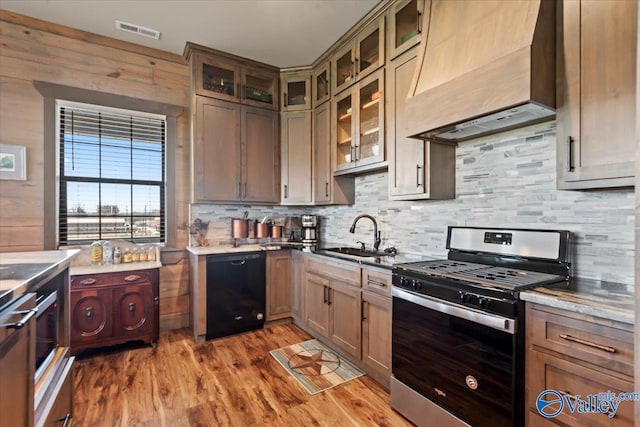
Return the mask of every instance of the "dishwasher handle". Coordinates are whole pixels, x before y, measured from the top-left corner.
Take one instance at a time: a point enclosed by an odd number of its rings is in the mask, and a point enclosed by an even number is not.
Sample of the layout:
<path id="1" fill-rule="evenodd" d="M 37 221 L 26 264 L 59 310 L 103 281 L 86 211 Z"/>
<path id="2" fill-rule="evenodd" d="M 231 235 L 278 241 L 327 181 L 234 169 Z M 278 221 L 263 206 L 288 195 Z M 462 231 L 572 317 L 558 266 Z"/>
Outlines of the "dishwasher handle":
<path id="1" fill-rule="evenodd" d="M 207 264 L 231 263 L 233 265 L 244 265 L 248 261 L 264 259 L 265 255 L 263 251 L 258 252 L 237 253 L 231 254 L 216 254 L 207 256 Z"/>

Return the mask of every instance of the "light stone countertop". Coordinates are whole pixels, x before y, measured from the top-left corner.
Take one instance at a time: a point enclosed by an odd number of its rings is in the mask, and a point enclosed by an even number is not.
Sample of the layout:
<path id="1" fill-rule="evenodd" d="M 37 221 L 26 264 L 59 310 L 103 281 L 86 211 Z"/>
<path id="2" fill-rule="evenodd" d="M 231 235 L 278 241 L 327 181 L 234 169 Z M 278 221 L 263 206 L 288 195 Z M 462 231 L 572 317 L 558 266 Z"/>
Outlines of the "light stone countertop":
<path id="1" fill-rule="evenodd" d="M 105 265 L 86 265 L 76 266 L 72 265 L 70 269 L 70 275 L 83 275 L 107 273 L 122 272 L 148 269 L 161 268 L 163 264 L 158 260 L 150 262 L 148 261 L 125 263 Z"/>
<path id="2" fill-rule="evenodd" d="M 609 282 L 603 282 L 595 280 L 576 278 L 572 278 L 567 286 L 554 288 L 543 288 L 522 292 L 519 297 L 525 301 L 574 312 L 631 324 L 635 323 L 633 286 Z"/>

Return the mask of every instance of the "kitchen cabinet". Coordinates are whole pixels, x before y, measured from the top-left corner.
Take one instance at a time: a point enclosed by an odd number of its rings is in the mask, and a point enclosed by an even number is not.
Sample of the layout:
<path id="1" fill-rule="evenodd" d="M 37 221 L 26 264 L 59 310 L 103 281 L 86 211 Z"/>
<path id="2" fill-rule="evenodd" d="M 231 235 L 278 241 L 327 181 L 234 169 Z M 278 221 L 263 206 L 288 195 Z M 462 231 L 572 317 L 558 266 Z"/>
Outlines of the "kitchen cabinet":
<path id="1" fill-rule="evenodd" d="M 235 60 L 229 55 L 213 55 L 206 53 L 194 53 L 191 59 L 194 65 L 194 74 L 195 94 L 222 100 L 245 104 L 257 107 L 278 110 L 278 72 L 275 68 L 263 66 L 248 61 Z"/>
<path id="2" fill-rule="evenodd" d="M 266 321 L 272 321 L 291 317 L 292 313 L 292 259 L 290 250 L 283 250 L 281 251 L 270 251 L 266 253 L 266 270 L 267 274 L 266 287 L 266 296 L 267 300 L 266 309 Z"/>
<path id="3" fill-rule="evenodd" d="M 288 112 L 306 110 L 310 110 L 312 97 L 311 94 L 311 70 L 306 71 L 282 71 L 280 77 L 280 82 L 282 102 L 282 112 Z"/>
<path id="4" fill-rule="evenodd" d="M 375 70 L 383 66 L 385 62 L 385 20 L 383 15 L 362 30 L 352 39 L 334 53 L 331 60 L 331 75 L 332 93 L 336 94 L 345 89 L 366 76 Z"/>
<path id="5" fill-rule="evenodd" d="M 370 165 L 384 161 L 385 150 L 384 143 L 384 70 L 380 70 L 367 77 L 350 89 L 334 97 L 332 101 L 332 139 L 336 148 L 335 171 L 355 170 L 360 167 Z"/>
<path id="6" fill-rule="evenodd" d="M 526 304 L 526 369 L 525 380 L 526 384 L 527 426 L 544 425 L 634 426 L 633 402 L 621 402 L 615 415 L 611 418 L 606 414 L 599 414 L 571 412 L 566 405 L 563 411 L 553 418 L 544 419 L 537 411 L 536 401 L 539 394 L 545 390 L 554 390 L 574 402 L 579 394 L 585 401 L 588 396 L 610 391 L 616 394 L 633 390 L 634 350 L 634 338 L 633 325 L 623 323 L 534 304 Z"/>
<path id="7" fill-rule="evenodd" d="M 634 163 L 636 147 L 635 131 L 637 118 L 636 103 L 637 1 L 624 1 L 602 2 L 566 0 L 558 3 L 557 73 L 557 184 L 559 189 L 593 189 L 634 185 Z"/>
<path id="8" fill-rule="evenodd" d="M 333 159 L 335 158 L 335 151 L 334 146 L 331 141 L 331 103 L 327 102 L 315 108 L 313 114 L 313 136 L 312 140 L 313 146 L 313 199 L 315 205 L 334 204 L 353 204 L 355 192 L 355 185 L 353 177 L 345 176 L 340 176 L 334 177 Z"/>
<path id="9" fill-rule="evenodd" d="M 304 305 L 304 297 L 305 265 L 305 253 L 299 250 L 291 250 L 292 266 L 292 305 L 291 310 L 293 319 L 296 324 L 301 325 L 304 321 L 305 316 Z"/>
<path id="10" fill-rule="evenodd" d="M 279 183 L 278 112 L 197 96 L 195 118 L 193 148 L 194 201 L 199 202 L 213 201 L 275 203 L 279 202 Z"/>
<path id="11" fill-rule="evenodd" d="M 281 205 L 303 205 L 312 203 L 312 154 L 311 127 L 312 111 L 301 111 L 290 113 L 281 113 L 281 155 L 282 159 L 281 170 Z"/>
<path id="12" fill-rule="evenodd" d="M 330 61 L 325 61 L 314 69 L 312 78 L 313 84 L 313 107 L 316 108 L 323 103 L 330 99 Z"/>
<path id="13" fill-rule="evenodd" d="M 393 3 L 389 11 L 388 19 L 389 27 L 389 38 L 388 49 L 389 59 L 393 59 L 415 45 L 419 43 L 422 30 L 422 16 L 425 5 L 425 0 L 401 0 Z"/>
<path id="14" fill-rule="evenodd" d="M 392 311 L 391 286 L 392 275 L 390 271 L 371 267 L 362 267 L 362 285 L 363 289 L 362 298 L 362 359 L 366 372 L 388 388 L 391 375 L 391 331 Z"/>
<path id="15" fill-rule="evenodd" d="M 123 272 L 72 276 L 70 297 L 71 303 L 71 352 L 92 348 L 118 344 L 134 340 L 141 340 L 155 345 L 159 338 L 158 281 L 158 268 Z"/>
<path id="16" fill-rule="evenodd" d="M 360 311 L 361 305 L 360 268 L 348 262 L 342 262 L 322 257 L 308 257 L 307 262 L 305 280 L 305 323 L 307 327 L 317 334 L 328 339 L 332 344 L 354 358 L 361 359 L 361 328 Z"/>
<path id="17" fill-rule="evenodd" d="M 417 59 L 417 48 L 413 48 L 391 61 L 387 68 L 387 130 L 386 143 L 388 147 L 389 165 L 389 199 L 394 200 L 447 199 L 455 198 L 455 146 L 450 144 L 420 140 L 405 136 L 405 106 Z"/>

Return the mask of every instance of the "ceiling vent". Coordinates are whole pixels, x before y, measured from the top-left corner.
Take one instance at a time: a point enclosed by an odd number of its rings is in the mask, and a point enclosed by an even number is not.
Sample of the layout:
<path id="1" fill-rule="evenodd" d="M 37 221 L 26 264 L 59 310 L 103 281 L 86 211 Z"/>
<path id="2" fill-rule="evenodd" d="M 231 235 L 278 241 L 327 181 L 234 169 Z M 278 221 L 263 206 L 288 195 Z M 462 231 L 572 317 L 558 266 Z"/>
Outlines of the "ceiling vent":
<path id="1" fill-rule="evenodd" d="M 143 27 L 135 24 L 127 23 L 122 21 L 116 20 L 116 28 L 120 30 L 140 35 L 158 40 L 160 39 L 160 33 L 159 31 Z"/>

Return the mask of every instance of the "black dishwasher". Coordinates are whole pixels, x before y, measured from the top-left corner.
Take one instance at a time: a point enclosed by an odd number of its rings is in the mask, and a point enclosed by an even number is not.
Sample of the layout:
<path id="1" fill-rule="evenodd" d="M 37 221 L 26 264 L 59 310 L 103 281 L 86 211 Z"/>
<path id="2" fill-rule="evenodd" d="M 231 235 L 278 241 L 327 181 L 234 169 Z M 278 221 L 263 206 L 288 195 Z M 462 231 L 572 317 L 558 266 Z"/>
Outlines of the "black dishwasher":
<path id="1" fill-rule="evenodd" d="M 207 255 L 207 326 L 206 339 L 213 339 L 243 332 L 262 328 L 264 324 L 265 300 L 265 252 L 251 252 L 219 255 Z"/>

